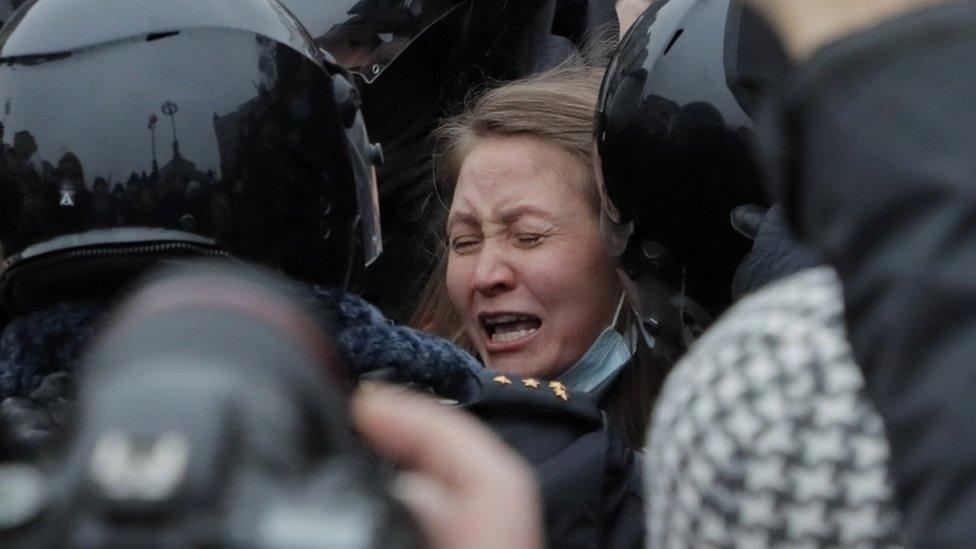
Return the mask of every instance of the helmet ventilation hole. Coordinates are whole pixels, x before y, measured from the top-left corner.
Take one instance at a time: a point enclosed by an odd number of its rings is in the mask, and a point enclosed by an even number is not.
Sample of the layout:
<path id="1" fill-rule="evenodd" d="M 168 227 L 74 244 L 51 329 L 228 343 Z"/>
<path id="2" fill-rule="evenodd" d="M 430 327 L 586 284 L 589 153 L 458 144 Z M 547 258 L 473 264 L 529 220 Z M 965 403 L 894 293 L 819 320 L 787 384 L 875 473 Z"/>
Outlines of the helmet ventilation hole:
<path id="1" fill-rule="evenodd" d="M 148 34 L 145 41 L 149 42 L 166 38 L 174 36 L 180 34 L 180 31 L 173 31 L 169 32 L 152 33 Z"/>
<path id="2" fill-rule="evenodd" d="M 677 41 L 683 33 L 683 29 L 678 29 L 672 37 L 665 49 L 662 55 L 667 55 L 673 47 Z"/>

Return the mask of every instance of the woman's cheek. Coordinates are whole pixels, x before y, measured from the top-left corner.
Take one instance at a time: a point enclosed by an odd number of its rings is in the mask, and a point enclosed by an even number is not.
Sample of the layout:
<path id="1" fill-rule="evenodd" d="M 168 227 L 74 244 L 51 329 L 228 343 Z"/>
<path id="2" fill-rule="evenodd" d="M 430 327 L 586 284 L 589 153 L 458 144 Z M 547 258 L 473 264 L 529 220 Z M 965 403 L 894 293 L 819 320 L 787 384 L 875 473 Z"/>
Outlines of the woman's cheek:
<path id="1" fill-rule="evenodd" d="M 468 295 L 471 289 L 470 278 L 471 273 L 466 264 L 471 262 L 462 257 L 458 256 L 453 256 L 448 258 L 448 263 L 446 271 L 446 285 L 448 296 L 455 308 L 463 315 L 466 310 L 465 306 L 468 301 Z"/>
<path id="2" fill-rule="evenodd" d="M 552 243 L 544 248 L 540 246 L 527 256 L 523 262 L 523 271 L 527 274 L 526 278 L 538 293 L 542 294 L 557 293 L 561 294 L 573 288 L 593 282 L 580 275 L 584 275 L 578 267 L 580 258 L 575 256 L 576 252 L 572 246 L 563 246 Z"/>

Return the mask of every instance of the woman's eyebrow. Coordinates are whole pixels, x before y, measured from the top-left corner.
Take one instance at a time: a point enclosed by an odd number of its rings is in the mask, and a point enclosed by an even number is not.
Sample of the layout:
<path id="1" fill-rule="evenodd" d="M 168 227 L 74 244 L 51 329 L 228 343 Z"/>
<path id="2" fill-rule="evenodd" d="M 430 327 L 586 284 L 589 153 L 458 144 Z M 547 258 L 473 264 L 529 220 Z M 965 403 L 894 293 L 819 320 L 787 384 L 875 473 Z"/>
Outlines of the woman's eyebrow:
<path id="1" fill-rule="evenodd" d="M 453 212 L 449 214 L 446 225 L 448 229 L 452 226 L 460 224 L 465 225 L 478 225 L 478 219 L 473 213 L 461 211 L 463 212 Z"/>
<path id="2" fill-rule="evenodd" d="M 544 219 L 552 219 L 552 214 L 548 211 L 529 205 L 520 205 L 503 208 L 499 213 L 499 218 L 505 223 L 511 223 L 524 216 L 536 217 Z"/>

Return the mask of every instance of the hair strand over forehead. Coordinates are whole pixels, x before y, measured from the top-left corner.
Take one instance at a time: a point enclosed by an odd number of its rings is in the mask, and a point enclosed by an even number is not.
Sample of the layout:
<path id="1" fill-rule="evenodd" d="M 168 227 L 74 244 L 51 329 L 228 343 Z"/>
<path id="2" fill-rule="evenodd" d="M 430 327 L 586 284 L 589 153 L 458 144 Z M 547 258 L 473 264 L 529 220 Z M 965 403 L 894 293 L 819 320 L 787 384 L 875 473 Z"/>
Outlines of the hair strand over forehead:
<path id="1" fill-rule="evenodd" d="M 469 102 L 464 112 L 446 120 L 435 132 L 435 174 L 438 186 L 449 196 L 453 191 L 464 159 L 481 140 L 494 137 L 525 137 L 536 138 L 565 152 L 578 162 L 586 175 L 586 193 L 591 201 L 597 199 L 595 184 L 592 180 L 593 162 L 592 143 L 596 104 L 603 72 L 603 67 L 589 64 L 586 56 L 577 53 L 553 69 L 491 88 Z"/>

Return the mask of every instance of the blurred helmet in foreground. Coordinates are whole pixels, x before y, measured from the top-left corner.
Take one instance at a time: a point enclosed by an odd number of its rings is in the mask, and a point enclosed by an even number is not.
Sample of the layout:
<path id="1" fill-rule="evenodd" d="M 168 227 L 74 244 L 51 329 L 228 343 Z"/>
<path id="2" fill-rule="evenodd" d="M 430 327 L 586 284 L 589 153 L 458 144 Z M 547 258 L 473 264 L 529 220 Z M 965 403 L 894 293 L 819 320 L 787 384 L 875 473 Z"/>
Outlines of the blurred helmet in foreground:
<path id="1" fill-rule="evenodd" d="M 165 256 L 231 256 L 263 263 L 305 280 L 341 286 L 381 250 L 373 163 L 378 154 L 366 136 L 356 91 L 345 71 L 325 59 L 298 22 L 274 0 L 32 0 L 20 7 L 0 33 L 0 239 L 6 257 L 0 271 L 0 298 L 9 311 L 32 307 L 68 293 L 106 292 Z"/>

